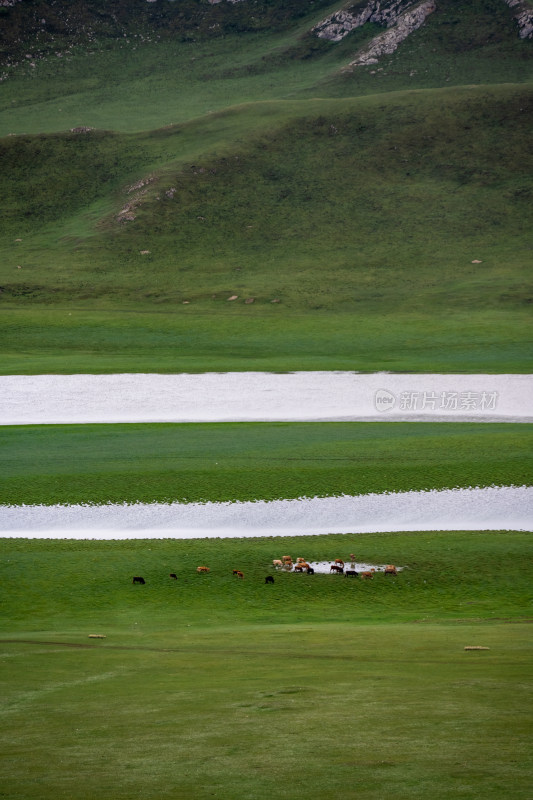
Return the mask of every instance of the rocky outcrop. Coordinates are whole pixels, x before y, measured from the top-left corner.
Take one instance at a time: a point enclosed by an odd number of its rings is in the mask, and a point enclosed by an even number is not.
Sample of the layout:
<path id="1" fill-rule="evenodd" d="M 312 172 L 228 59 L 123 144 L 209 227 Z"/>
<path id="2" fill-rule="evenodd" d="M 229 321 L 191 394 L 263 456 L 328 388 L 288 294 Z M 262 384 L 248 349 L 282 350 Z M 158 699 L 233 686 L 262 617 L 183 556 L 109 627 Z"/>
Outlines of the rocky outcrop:
<path id="1" fill-rule="evenodd" d="M 338 11 L 315 26 L 313 30 L 319 38 L 327 39 L 336 42 L 340 41 L 353 30 L 368 22 L 372 22 L 389 27 L 396 24 L 400 15 L 415 4 L 416 0 L 369 0 L 363 8 L 349 8 Z"/>
<path id="2" fill-rule="evenodd" d="M 429 14 L 436 10 L 436 0 L 425 0 L 413 8 L 400 15 L 393 26 L 383 33 L 374 38 L 369 44 L 358 53 L 356 58 L 349 65 L 350 67 L 361 66 L 378 63 L 380 57 L 393 53 L 402 42 L 413 32 L 422 26 Z"/>
<path id="3" fill-rule="evenodd" d="M 518 25 L 520 38 L 526 38 L 530 39 L 533 38 L 533 7 L 525 0 L 504 0 L 511 9 L 516 9 L 514 17 Z"/>

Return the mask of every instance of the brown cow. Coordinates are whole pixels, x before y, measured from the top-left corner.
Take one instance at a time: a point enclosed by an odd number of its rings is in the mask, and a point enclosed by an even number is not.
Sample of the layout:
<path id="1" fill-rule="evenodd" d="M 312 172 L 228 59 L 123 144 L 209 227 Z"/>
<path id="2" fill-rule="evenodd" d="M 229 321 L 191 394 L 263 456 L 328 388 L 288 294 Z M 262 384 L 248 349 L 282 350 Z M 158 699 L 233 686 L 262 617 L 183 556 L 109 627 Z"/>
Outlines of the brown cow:
<path id="1" fill-rule="evenodd" d="M 282 557 L 283 562 L 292 562 L 292 557 L 289 555 L 287 555 Z"/>
<path id="2" fill-rule="evenodd" d="M 360 573 L 360 577 L 363 579 L 370 579 L 374 577 L 374 575 L 375 569 L 371 569 L 370 571 L 365 571 Z"/>
<path id="3" fill-rule="evenodd" d="M 343 568 L 344 566 L 344 561 L 342 559 L 338 558 L 337 560 L 336 558 L 334 563 L 342 566 Z"/>
<path id="4" fill-rule="evenodd" d="M 198 567 L 197 568 L 197 572 L 200 573 L 209 573 L 211 569 L 205 566 L 200 566 Z"/>
<path id="5" fill-rule="evenodd" d="M 275 568 L 280 568 L 283 566 L 283 562 L 282 561 L 278 559 L 274 559 L 272 563 Z"/>
<path id="6" fill-rule="evenodd" d="M 387 575 L 387 574 L 396 576 L 398 574 L 395 565 L 386 565 L 384 570 L 384 574 Z"/>
<path id="7" fill-rule="evenodd" d="M 234 569 L 232 574 L 242 579 L 244 578 L 244 573 L 243 575 L 242 571 Z"/>

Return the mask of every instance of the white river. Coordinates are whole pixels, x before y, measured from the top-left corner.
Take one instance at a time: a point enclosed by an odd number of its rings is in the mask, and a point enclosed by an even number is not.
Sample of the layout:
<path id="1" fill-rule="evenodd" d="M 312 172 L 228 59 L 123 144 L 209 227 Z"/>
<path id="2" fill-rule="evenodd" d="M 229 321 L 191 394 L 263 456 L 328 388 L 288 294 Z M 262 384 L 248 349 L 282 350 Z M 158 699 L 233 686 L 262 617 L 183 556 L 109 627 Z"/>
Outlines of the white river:
<path id="1" fill-rule="evenodd" d="M 499 374 L 495 375 L 364 373 L 341 371 L 337 372 L 299 372 L 283 374 L 258 372 L 183 374 L 141 374 L 0 376 L 0 425 L 83 423 L 274 421 L 489 421 L 533 422 L 533 375 Z"/>
<path id="2" fill-rule="evenodd" d="M 400 531 L 453 530 L 516 530 L 533 531 L 533 487 L 490 487 L 482 488 L 378 494 L 289 500 L 224 503 L 125 504 L 53 506 L 0 506 L 0 537 L 94 539 L 187 538 L 283 536 Z"/>
<path id="3" fill-rule="evenodd" d="M 157 422 L 298 421 L 420 421 L 533 422 L 533 375 L 490 375 L 329 372 L 242 373 L 0 376 L 0 425 Z M 492 487 L 436 491 L 376 494 L 291 500 L 221 503 L 42 506 L 0 506 L 0 537 L 104 539 L 238 537 L 434 530 L 533 530 L 533 487 Z"/>

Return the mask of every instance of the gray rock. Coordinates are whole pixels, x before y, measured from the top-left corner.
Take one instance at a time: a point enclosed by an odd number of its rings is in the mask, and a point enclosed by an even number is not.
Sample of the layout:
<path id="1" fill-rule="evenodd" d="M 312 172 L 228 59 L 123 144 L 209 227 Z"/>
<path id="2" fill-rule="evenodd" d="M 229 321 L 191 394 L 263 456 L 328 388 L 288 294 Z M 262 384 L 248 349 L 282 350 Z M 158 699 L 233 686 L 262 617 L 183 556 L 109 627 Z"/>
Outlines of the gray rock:
<path id="1" fill-rule="evenodd" d="M 509 7 L 516 10 L 514 17 L 518 25 L 520 38 L 533 38 L 533 9 L 526 0 L 504 0 Z"/>

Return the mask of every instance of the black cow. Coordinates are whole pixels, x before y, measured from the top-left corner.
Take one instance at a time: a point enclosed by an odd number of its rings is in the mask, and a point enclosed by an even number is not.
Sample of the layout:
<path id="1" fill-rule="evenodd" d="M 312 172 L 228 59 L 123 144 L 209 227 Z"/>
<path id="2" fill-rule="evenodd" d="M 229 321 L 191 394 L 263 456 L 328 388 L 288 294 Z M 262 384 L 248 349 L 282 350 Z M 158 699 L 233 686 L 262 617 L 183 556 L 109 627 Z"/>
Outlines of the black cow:
<path id="1" fill-rule="evenodd" d="M 177 579 L 177 575 L 174 573 L 170 573 L 169 577 L 173 579 Z"/>
<path id="2" fill-rule="evenodd" d="M 313 575 L 315 572 L 314 568 L 310 567 L 308 567 L 307 570 L 307 574 L 309 575 Z"/>
<path id="3" fill-rule="evenodd" d="M 265 584 L 274 584 L 274 579 L 273 577 L 269 575 L 270 576 L 266 576 L 265 580 Z"/>
<path id="4" fill-rule="evenodd" d="M 351 576 L 356 577 L 360 574 L 355 570 L 348 569 L 345 571 L 345 575 L 346 577 Z"/>
<path id="5" fill-rule="evenodd" d="M 134 576 L 133 579 L 133 584 L 145 584 L 145 581 L 143 577 L 139 576 Z"/>

